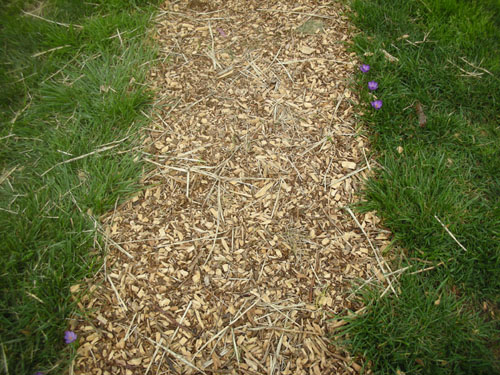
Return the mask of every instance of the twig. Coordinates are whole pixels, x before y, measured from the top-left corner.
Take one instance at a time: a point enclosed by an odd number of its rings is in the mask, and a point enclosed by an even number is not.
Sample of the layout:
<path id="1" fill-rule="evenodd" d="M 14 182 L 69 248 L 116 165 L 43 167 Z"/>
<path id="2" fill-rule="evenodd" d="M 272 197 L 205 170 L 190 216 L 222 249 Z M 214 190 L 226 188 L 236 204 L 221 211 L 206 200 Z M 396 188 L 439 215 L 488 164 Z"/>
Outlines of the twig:
<path id="1" fill-rule="evenodd" d="M 316 332 L 301 330 L 297 330 L 280 327 L 274 326 L 256 326 L 254 327 L 249 327 L 248 330 L 251 331 L 272 330 L 289 333 L 304 335 L 307 335 L 320 336 L 320 334 Z"/>
<path id="2" fill-rule="evenodd" d="M 445 230 L 451 237 L 463 250 L 467 252 L 467 250 L 456 238 L 453 234 L 442 222 L 436 215 L 434 217 L 441 225 Z"/>
<path id="3" fill-rule="evenodd" d="M 165 356 L 166 352 L 164 350 L 160 359 L 160 362 L 157 368 L 156 375 L 160 375 L 159 374 L 163 360 Z M 169 366 L 173 373 L 177 375 L 178 373 L 172 365 L 171 361 L 167 358 L 167 365 Z"/>
<path id="4" fill-rule="evenodd" d="M 181 102 L 182 98 L 178 99 L 176 103 L 172 106 L 166 114 L 165 117 L 168 117 L 173 110 L 177 107 L 180 102 Z M 158 116 L 163 120 L 161 121 L 165 123 L 163 119 L 163 118 L 158 115 Z"/>
<path id="5" fill-rule="evenodd" d="M 181 110 L 181 112 L 186 112 L 190 110 L 191 108 L 205 99 L 207 99 L 214 95 L 213 93 L 212 93 L 192 103 L 191 103 L 186 107 Z"/>
<path id="6" fill-rule="evenodd" d="M 241 313 L 229 323 L 228 327 L 233 325 L 235 323 L 249 311 L 259 302 L 260 297 L 257 297 L 259 298 L 244 311 Z"/>
<path id="7" fill-rule="evenodd" d="M 249 311 L 260 301 L 256 299 L 253 304 L 250 305 L 246 310 L 241 313 L 229 323 L 229 324 L 216 334 L 201 347 L 193 356 L 194 359 L 205 347 L 206 347 L 213 341 L 217 338 L 223 334 L 235 323 Z"/>
<path id="8" fill-rule="evenodd" d="M 300 327 L 301 326 L 287 315 L 285 314 L 279 309 L 274 305 L 272 303 L 268 303 L 263 300 L 257 293 L 252 291 L 251 293 L 255 296 L 261 301 L 262 301 L 264 306 L 267 306 L 274 310 L 284 317 L 287 320 L 294 324 L 298 327 Z M 313 280 L 314 282 L 314 277 Z"/>
<path id="9" fill-rule="evenodd" d="M 281 334 L 281 335 L 275 351 L 274 360 L 271 356 L 271 365 L 269 371 L 269 375 L 273 375 L 280 355 L 281 348 L 284 335 L 284 333 Z M 278 369 L 278 374 L 280 371 L 280 369 Z"/>
<path id="10" fill-rule="evenodd" d="M 26 294 L 31 297 L 38 301 L 39 302 L 43 304 L 45 304 L 45 302 L 35 295 L 31 293 L 26 291 Z"/>
<path id="11" fill-rule="evenodd" d="M 286 67 L 285 64 L 278 59 L 276 59 L 278 63 L 285 71 L 285 72 L 292 83 L 294 83 L 294 81 L 290 73 Z"/>
<path id="12" fill-rule="evenodd" d="M 398 58 L 394 56 L 389 53 L 384 49 L 382 49 L 382 51 L 386 58 L 391 62 L 398 62 L 399 60 Z"/>
<path id="13" fill-rule="evenodd" d="M 201 347 L 192 357 L 194 358 L 207 346 L 213 341 L 228 330 L 230 326 L 229 325 L 225 327 L 220 331 L 216 334 Z"/>
<path id="14" fill-rule="evenodd" d="M 429 12 L 429 13 L 433 13 L 431 9 L 423 0 L 419 0 L 426 8 Z"/>
<path id="15" fill-rule="evenodd" d="M 24 81 L 26 79 L 36 75 L 38 73 L 36 72 L 31 74 L 26 77 L 24 77 L 22 72 L 20 73 L 22 78 L 19 79 L 13 82 L 14 83 L 16 83 Z"/>
<path id="16" fill-rule="evenodd" d="M 17 120 L 20 115 L 31 105 L 32 101 L 32 99 L 30 95 L 30 100 L 28 104 L 22 109 L 16 112 L 15 116 L 10 121 L 11 124 L 14 124 Z M 16 135 L 14 134 L 10 134 L 6 136 L 0 138 L 0 140 L 14 136 Z"/>
<path id="17" fill-rule="evenodd" d="M 104 237 L 106 244 L 109 242 L 113 244 L 117 249 L 123 253 L 128 257 L 133 260 L 135 258 L 129 253 L 119 244 L 112 239 L 111 239 L 109 235 L 105 233 L 98 221 L 91 215 L 90 214 L 90 218 L 93 220 L 95 227 L 100 234 Z M 115 210 L 114 210 L 112 218 L 114 217 L 116 210 L 116 206 L 117 200 L 115 203 Z"/>
<path id="18" fill-rule="evenodd" d="M 336 353 L 330 352 L 328 352 L 329 354 L 337 359 L 344 361 L 348 366 L 352 367 L 355 371 L 360 372 L 362 368 L 362 367 L 351 359 L 349 359 L 340 355 Z"/>
<path id="19" fill-rule="evenodd" d="M 319 278 L 317 276 L 317 271 L 319 268 L 319 253 L 320 252 L 316 251 L 315 262 L 315 264 L 314 268 L 311 264 L 311 268 L 313 272 L 313 277 L 312 275 L 310 279 L 309 296 L 309 302 L 312 303 L 314 295 L 315 280 L 315 276 L 319 282 Z"/>
<path id="20" fill-rule="evenodd" d="M 277 59 L 282 49 L 282 47 L 281 45 L 278 51 L 275 55 L 271 62 L 264 70 L 265 71 L 267 71 Z"/>
<path id="21" fill-rule="evenodd" d="M 328 136 L 315 143 L 308 149 L 300 154 L 298 155 L 302 157 L 303 156 L 314 149 L 323 144 L 328 140 L 330 136 Z"/>

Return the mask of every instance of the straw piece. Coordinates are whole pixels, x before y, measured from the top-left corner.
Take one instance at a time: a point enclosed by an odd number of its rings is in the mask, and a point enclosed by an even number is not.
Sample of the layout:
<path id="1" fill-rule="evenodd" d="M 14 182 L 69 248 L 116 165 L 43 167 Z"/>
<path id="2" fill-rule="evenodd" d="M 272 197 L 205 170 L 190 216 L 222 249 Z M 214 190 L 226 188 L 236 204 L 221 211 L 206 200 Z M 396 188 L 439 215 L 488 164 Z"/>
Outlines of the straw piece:
<path id="1" fill-rule="evenodd" d="M 334 186 L 348 178 L 349 178 L 363 171 L 369 167 L 367 166 L 361 168 L 347 174 L 341 178 L 334 181 L 330 183 L 330 186 Z"/>
<path id="2" fill-rule="evenodd" d="M 147 375 L 148 374 L 151 367 L 154 362 L 159 350 L 161 346 L 159 345 L 162 345 L 163 337 L 161 337 L 151 359 L 147 368 L 144 374 L 145 375 Z"/>
<path id="3" fill-rule="evenodd" d="M 379 254 L 378 250 L 373 246 L 372 242 L 364 229 L 361 225 L 356 217 L 352 211 L 349 207 L 345 207 L 345 208 L 351 216 L 367 239 L 375 255 L 378 264 L 384 276 L 384 277 L 388 282 L 389 286 L 393 292 L 393 293 L 397 295 L 396 291 L 395 290 L 389 277 L 386 277 L 385 273 L 386 273 L 384 265 L 384 263 L 390 272 L 393 272 L 392 271 L 385 261 L 383 260 Z"/>
<path id="4" fill-rule="evenodd" d="M 108 274 L 107 278 L 117 298 L 119 303 L 126 312 L 128 310 L 127 307 L 124 302 L 121 298 L 119 293 L 114 284 L 110 276 Z"/>
<path id="5" fill-rule="evenodd" d="M 467 250 L 456 238 L 453 234 L 442 222 L 436 215 L 434 217 L 440 224 L 450 236 L 463 250 L 467 252 Z"/>
<path id="6" fill-rule="evenodd" d="M 41 174 L 40 177 L 42 177 L 57 166 L 75 161 L 80 160 L 89 156 L 107 151 L 116 147 L 120 145 L 119 144 L 115 144 L 110 146 L 102 147 L 92 152 L 73 158 L 58 163 L 53 166 Z"/>
<path id="7" fill-rule="evenodd" d="M 27 12 L 23 10 L 22 12 L 25 14 L 35 18 L 40 19 L 46 22 L 50 23 L 55 24 L 69 28 L 69 27 L 73 27 L 81 29 L 83 28 L 83 26 L 75 24 L 70 24 L 53 21 L 35 14 L 28 12 Z"/>
<path id="8" fill-rule="evenodd" d="M 194 365 L 194 364 L 187 360 L 182 356 L 163 345 L 159 343 L 158 343 L 151 339 L 147 337 L 145 337 L 146 340 L 160 348 L 175 358 L 188 366 L 193 369 L 203 374 L 207 374 L 205 372 Z"/>

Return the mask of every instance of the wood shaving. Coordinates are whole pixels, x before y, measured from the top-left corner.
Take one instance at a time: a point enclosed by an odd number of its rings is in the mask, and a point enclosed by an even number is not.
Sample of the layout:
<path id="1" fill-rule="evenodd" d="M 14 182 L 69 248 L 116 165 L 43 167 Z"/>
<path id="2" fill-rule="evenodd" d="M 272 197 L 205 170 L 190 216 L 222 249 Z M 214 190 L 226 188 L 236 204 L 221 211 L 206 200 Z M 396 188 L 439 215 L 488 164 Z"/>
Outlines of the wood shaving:
<path id="1" fill-rule="evenodd" d="M 145 134 L 144 159 L 156 168 L 144 178 L 145 189 L 102 219 L 103 230 L 109 239 L 105 269 L 88 282 L 89 291 L 78 301 L 80 309 L 88 312 L 88 317 L 72 323 L 81 343 L 75 362 L 76 374 L 282 374 L 354 374 L 361 366 L 329 341 L 328 334 L 338 323 L 331 319 L 362 307 L 346 298 L 353 280 L 381 276 L 371 246 L 381 248 L 388 243 L 389 233 L 379 228 L 379 219 L 372 213 L 357 215 L 358 225 L 343 208 L 354 202 L 362 180 L 371 172 L 365 155 L 366 139 L 358 134 L 352 108 L 357 99 L 348 85 L 358 63 L 345 46 L 352 36 L 344 8 L 338 3 L 307 1 L 268 1 L 264 10 L 260 1 L 188 1 L 166 3 L 156 20 L 156 38 L 164 61 L 151 71 L 150 83 L 156 91 L 158 114 Z M 321 19 L 321 27 L 310 33 L 296 31 L 310 19 Z M 81 292 L 84 285 L 71 289 Z"/>

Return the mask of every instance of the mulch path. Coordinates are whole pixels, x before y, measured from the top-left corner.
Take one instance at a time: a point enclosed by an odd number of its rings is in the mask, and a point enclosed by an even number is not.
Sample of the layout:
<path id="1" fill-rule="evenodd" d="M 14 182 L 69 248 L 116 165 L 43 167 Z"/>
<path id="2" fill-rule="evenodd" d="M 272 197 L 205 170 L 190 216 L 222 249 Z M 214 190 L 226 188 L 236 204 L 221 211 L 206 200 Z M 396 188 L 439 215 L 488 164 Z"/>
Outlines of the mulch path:
<path id="1" fill-rule="evenodd" d="M 103 270 L 85 285 L 74 285 L 73 292 L 85 291 L 78 304 L 90 316 L 72 321 L 81 343 L 73 367 L 78 374 L 354 374 L 361 366 L 330 342 L 328 334 L 341 323 L 331 319 L 359 307 L 348 299 L 352 281 L 359 279 L 372 280 L 387 271 L 373 252 L 388 244 L 389 233 L 380 228 L 377 217 L 370 213 L 355 216 L 347 207 L 354 202 L 362 180 L 370 171 L 366 139 L 358 133 L 353 108 L 356 99 L 349 89 L 351 77 L 359 62 L 345 47 L 352 35 L 343 6 L 327 1 L 192 1 L 167 2 L 156 19 L 155 37 L 161 49 L 161 60 L 151 72 L 151 82 L 158 96 L 151 127 L 144 130 L 143 158 L 153 169 L 144 178 L 145 190 L 101 219 L 108 247 Z"/>

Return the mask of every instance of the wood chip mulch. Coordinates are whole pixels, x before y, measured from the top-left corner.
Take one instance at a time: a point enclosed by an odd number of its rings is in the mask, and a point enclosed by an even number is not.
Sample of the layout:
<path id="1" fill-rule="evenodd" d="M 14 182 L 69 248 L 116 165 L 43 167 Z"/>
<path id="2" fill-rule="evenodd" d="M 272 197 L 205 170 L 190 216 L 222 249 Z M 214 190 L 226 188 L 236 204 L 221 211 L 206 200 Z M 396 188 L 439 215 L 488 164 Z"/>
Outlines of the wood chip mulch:
<path id="1" fill-rule="evenodd" d="M 356 216 L 358 224 L 345 207 L 354 202 L 360 183 L 370 170 L 366 140 L 358 134 L 353 113 L 354 96 L 349 89 L 349 80 L 357 66 L 354 55 L 345 49 L 351 35 L 344 7 L 329 1 L 190 1 L 166 3 L 158 16 L 155 37 L 161 49 L 161 61 L 152 71 L 150 80 L 157 93 L 157 112 L 149 129 L 145 129 L 144 158 L 154 169 L 144 177 L 145 190 L 101 219 L 109 248 L 102 271 L 86 285 L 74 285 L 73 292 L 88 290 L 78 304 L 90 316 L 72 321 L 72 328 L 78 333 L 80 346 L 73 366 L 77 374 L 317 374 L 354 374 L 361 366 L 332 344 L 327 334 L 339 323 L 331 319 L 357 307 L 347 299 L 353 280 L 377 277 L 381 272 L 372 247 L 378 250 L 388 243 L 389 233 L 379 227 L 377 217 L 370 213 Z"/>

